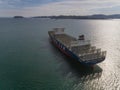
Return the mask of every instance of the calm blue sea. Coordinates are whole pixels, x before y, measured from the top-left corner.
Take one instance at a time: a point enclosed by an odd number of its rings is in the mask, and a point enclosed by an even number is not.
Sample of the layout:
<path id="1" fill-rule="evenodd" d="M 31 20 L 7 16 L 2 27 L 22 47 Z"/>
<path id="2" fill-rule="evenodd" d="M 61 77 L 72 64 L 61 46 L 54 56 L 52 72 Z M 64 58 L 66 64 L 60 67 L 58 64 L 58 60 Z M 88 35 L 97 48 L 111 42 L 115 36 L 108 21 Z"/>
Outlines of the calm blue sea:
<path id="1" fill-rule="evenodd" d="M 0 18 L 0 90 L 120 90 L 120 20 L 115 19 L 111 20 L 85 20 L 65 19 L 67 20 L 61 19 L 63 20 L 57 19 L 59 20 L 51 19 L 45 19 L 25 18 L 21 19 L 5 18 Z M 90 39 L 92 45 L 107 51 L 107 55 L 105 61 L 95 66 L 94 69 L 87 69 L 78 64 L 66 57 L 53 46 L 49 40 L 48 31 L 56 27 L 63 27 L 66 29 L 65 32 L 77 38 L 80 34 L 84 34 L 85 35 L 85 39 Z"/>

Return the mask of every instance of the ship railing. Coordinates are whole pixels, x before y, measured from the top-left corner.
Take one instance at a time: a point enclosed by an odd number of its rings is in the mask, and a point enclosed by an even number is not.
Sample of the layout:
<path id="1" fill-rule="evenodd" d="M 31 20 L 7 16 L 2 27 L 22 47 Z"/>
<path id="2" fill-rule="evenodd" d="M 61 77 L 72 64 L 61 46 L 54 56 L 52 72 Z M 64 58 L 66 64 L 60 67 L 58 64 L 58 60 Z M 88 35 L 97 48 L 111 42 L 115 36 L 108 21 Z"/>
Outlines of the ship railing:
<path id="1" fill-rule="evenodd" d="M 91 46 L 88 51 L 88 53 L 92 53 L 96 51 L 96 47 L 95 46 Z"/>
<path id="2" fill-rule="evenodd" d="M 70 44 L 71 47 L 76 46 L 82 46 L 90 44 L 90 40 L 85 40 L 79 41 L 81 40 L 77 40 L 75 41 L 71 41 Z"/>
<path id="3" fill-rule="evenodd" d="M 79 56 L 81 60 L 82 59 L 84 61 L 92 60 L 95 59 L 102 58 L 106 56 L 106 51 L 104 51 L 100 52 L 102 51 L 98 52 L 86 54 Z"/>
<path id="4" fill-rule="evenodd" d="M 96 47 L 90 47 L 88 48 L 79 50 L 78 54 L 80 55 L 78 56 L 89 54 L 97 52 L 100 52 L 101 50 L 102 49 L 98 49 L 98 51 L 96 51 Z"/>
<path id="5" fill-rule="evenodd" d="M 94 48 L 90 48 L 89 53 L 91 53 L 95 52 L 96 48 L 95 46 Z"/>
<path id="6" fill-rule="evenodd" d="M 82 50 L 82 53 L 94 53 L 96 51 L 96 47 L 88 47 L 90 48 L 86 48 Z"/>
<path id="7" fill-rule="evenodd" d="M 96 48 L 96 46 L 92 46 L 91 45 L 90 50 L 95 50 Z"/>
<path id="8" fill-rule="evenodd" d="M 78 46 L 71 46 L 71 49 L 74 50 L 78 51 L 89 50 L 91 46 L 89 43 L 88 45 Z"/>

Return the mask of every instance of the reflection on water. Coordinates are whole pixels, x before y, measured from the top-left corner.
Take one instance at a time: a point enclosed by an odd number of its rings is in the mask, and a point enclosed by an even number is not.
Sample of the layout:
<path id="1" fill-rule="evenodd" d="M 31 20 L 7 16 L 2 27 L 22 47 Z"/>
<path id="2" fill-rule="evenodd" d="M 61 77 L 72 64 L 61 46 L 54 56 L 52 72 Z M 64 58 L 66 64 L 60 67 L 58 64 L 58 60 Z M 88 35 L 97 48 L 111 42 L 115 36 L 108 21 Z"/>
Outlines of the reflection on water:
<path id="1" fill-rule="evenodd" d="M 75 36 L 79 36 L 80 33 L 85 34 L 85 38 L 88 39 L 90 39 L 92 44 L 103 50 L 105 50 L 107 51 L 107 55 L 105 61 L 95 66 L 95 70 L 89 70 L 82 67 L 81 66 L 74 63 L 71 60 L 67 59 L 62 55 L 63 57 L 57 62 L 61 63 L 59 69 L 60 67 L 61 73 L 62 71 L 64 75 L 71 77 L 77 78 L 78 84 L 77 82 L 76 86 L 73 86 L 75 90 L 80 90 L 78 89 L 82 88 L 81 90 L 85 89 L 86 90 L 111 90 L 109 89 L 115 90 L 119 90 L 120 88 L 120 84 L 119 86 L 120 80 L 120 59 L 120 30 L 120 20 L 82 20 L 74 21 L 73 19 L 72 24 L 71 23 L 67 23 L 65 27 L 66 29 L 66 33 L 68 33 L 71 35 Z M 58 54 L 58 58 L 62 56 Z M 65 22 L 72 21 L 70 20 L 69 20 Z M 54 54 L 58 53 L 59 52 L 55 52 Z M 63 22 L 63 20 L 59 21 L 62 22 Z M 54 48 L 53 50 L 55 51 Z M 71 24 L 71 26 L 69 25 Z"/>

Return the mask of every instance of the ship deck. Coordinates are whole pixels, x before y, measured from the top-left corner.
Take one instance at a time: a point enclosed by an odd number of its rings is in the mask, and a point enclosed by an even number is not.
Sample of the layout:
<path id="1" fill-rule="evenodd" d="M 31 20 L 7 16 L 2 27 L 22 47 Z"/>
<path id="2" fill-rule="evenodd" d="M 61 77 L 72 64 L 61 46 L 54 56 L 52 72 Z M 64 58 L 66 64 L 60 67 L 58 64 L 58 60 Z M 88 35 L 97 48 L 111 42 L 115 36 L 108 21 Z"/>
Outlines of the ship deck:
<path id="1" fill-rule="evenodd" d="M 56 35 L 54 31 L 49 31 L 49 33 L 53 36 L 60 42 L 67 47 L 69 47 L 72 41 L 77 41 L 77 39 L 71 36 L 64 33 L 65 34 L 58 34 Z"/>
<path id="2" fill-rule="evenodd" d="M 78 45 L 70 42 L 77 42 L 78 40 L 75 38 L 71 36 L 64 33 L 60 34 L 55 34 L 55 32 L 53 31 L 51 31 L 48 33 L 55 37 L 56 41 L 57 40 L 65 46 L 76 55 L 83 61 L 90 61 L 97 60 L 98 61 L 102 59 L 100 58 L 105 58 L 106 54 L 106 51 L 101 51 L 101 49 L 96 49 L 96 47 L 95 46 L 91 46 L 91 44 L 87 42 L 86 44 L 86 40 L 79 41 L 79 43 Z"/>
<path id="3" fill-rule="evenodd" d="M 73 37 L 66 34 L 58 34 L 60 35 L 55 35 L 55 38 L 60 42 L 67 47 L 70 47 L 72 41 L 77 41 L 77 39 Z"/>

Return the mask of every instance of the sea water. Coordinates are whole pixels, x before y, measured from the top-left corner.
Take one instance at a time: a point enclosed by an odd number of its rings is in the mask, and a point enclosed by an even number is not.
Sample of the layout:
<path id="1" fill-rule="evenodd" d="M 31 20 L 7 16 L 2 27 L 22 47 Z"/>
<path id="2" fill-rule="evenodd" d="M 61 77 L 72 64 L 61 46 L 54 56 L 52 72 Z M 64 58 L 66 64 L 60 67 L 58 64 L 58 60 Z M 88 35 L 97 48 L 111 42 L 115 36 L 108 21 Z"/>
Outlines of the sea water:
<path id="1" fill-rule="evenodd" d="M 115 19 L 107 20 L 90 20 L 70 19 L 50 19 L 28 18 L 23 18 L 19 19 L 9 18 L 1 18 L 0 21 L 0 90 L 120 90 L 120 20 Z M 93 69 L 86 68 L 82 66 L 78 63 L 75 63 L 74 60 L 69 59 L 56 48 L 51 43 L 48 35 L 48 31 L 51 30 L 57 27 L 61 27 L 65 28 L 65 32 L 77 38 L 78 38 L 79 35 L 83 34 L 85 35 L 85 39 L 91 40 L 92 45 L 102 49 L 103 50 L 107 51 L 107 55 L 105 61 L 96 65 L 95 65 Z"/>

